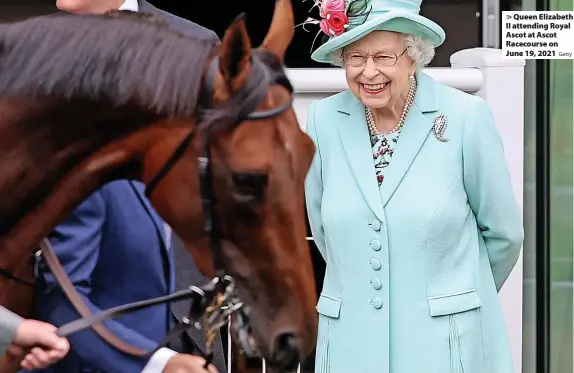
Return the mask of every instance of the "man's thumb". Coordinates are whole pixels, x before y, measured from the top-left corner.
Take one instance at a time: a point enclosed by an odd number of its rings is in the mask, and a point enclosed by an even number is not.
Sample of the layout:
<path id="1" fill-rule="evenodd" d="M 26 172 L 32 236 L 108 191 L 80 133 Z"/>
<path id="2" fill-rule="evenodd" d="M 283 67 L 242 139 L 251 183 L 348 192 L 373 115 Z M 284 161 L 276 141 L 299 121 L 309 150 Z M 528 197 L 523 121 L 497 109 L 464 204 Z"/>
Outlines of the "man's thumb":
<path id="1" fill-rule="evenodd" d="M 51 331 L 47 330 L 43 330 L 43 331 L 39 333 L 38 339 L 38 343 L 43 346 L 53 349 L 57 349 L 62 350 L 67 349 L 67 342 L 65 338 L 60 337 L 56 334 L 56 330 Z"/>

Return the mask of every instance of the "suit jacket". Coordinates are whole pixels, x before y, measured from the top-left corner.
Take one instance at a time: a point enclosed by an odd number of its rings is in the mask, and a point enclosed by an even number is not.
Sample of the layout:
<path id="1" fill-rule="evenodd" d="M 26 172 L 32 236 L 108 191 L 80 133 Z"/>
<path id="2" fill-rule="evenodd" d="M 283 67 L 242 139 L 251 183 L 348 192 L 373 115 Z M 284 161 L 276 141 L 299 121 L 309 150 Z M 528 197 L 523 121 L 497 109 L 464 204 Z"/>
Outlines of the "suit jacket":
<path id="1" fill-rule="evenodd" d="M 154 210 L 144 194 L 145 185 L 134 181 L 121 180 L 107 184 L 79 205 L 72 215 L 55 229 L 50 239 L 56 253 L 74 285 L 94 313 L 115 306 L 165 295 L 174 292 L 176 288 L 175 261 L 173 250 L 169 249 L 165 234 L 164 223 Z M 103 341 L 91 329 L 69 336 L 72 350 L 66 358 L 44 372 L 72 373 L 83 372 L 129 373 L 141 372 L 148 360 L 124 355 Z M 140 348 L 148 350 L 155 348 L 174 324 L 174 318 L 168 304 L 162 304 L 120 317 L 105 323 L 109 330 L 121 339 Z M 41 263 L 38 274 L 39 282 L 37 289 L 37 318 L 59 326 L 79 317 L 57 284 L 45 264 Z M 186 267 L 190 271 L 197 271 L 190 255 L 182 253 L 180 266 Z M 218 344 L 217 357 L 218 370 L 225 371 L 222 347 Z M 199 331 L 195 333 L 195 342 L 203 347 Z M 192 352 L 180 347 L 179 352 Z"/>
<path id="2" fill-rule="evenodd" d="M 165 248 L 163 224 L 145 197 L 143 184 L 122 180 L 109 183 L 83 201 L 67 219 L 55 228 L 49 237 L 54 250 L 70 279 L 93 313 L 116 306 L 169 294 L 175 289 L 172 253 Z M 141 372 L 148 360 L 124 355 L 99 338 L 92 329 L 70 335 L 71 351 L 65 359 L 44 371 L 66 373 L 89 372 L 126 373 Z M 140 348 L 148 350 L 155 348 L 163 339 L 171 325 L 169 307 L 166 303 L 120 317 L 105 323 L 108 329 L 121 339 Z M 77 313 L 49 271 L 43 260 L 38 267 L 38 282 L 36 300 L 37 318 L 58 326 L 79 318 Z"/>
<path id="3" fill-rule="evenodd" d="M 4 355 L 12 343 L 16 335 L 18 329 L 22 321 L 22 318 L 4 307 L 0 306 L 0 358 Z"/>
<path id="4" fill-rule="evenodd" d="M 317 246 L 326 261 L 324 284 L 317 306 L 319 324 L 316 364 L 316 372 L 409 373 L 415 372 L 466 373 L 513 373 L 512 360 L 497 292 L 506 280 L 517 260 L 523 239 L 521 215 L 512 187 L 501 140 L 491 112 L 483 99 L 440 84 L 423 73 L 418 73 L 418 91 L 379 189 L 363 105 L 348 91 L 312 103 L 308 114 L 307 131 L 318 148 L 306 181 L 306 200 L 311 230 Z M 448 122 L 444 135 L 448 142 L 440 142 L 432 131 L 433 119 L 444 114 Z"/>
<path id="5" fill-rule="evenodd" d="M 172 29 L 186 35 L 192 36 L 207 40 L 219 41 L 219 39 L 215 32 L 197 24 L 164 11 L 155 7 L 144 0 L 139 0 L 139 11 L 154 14 L 165 20 Z"/>

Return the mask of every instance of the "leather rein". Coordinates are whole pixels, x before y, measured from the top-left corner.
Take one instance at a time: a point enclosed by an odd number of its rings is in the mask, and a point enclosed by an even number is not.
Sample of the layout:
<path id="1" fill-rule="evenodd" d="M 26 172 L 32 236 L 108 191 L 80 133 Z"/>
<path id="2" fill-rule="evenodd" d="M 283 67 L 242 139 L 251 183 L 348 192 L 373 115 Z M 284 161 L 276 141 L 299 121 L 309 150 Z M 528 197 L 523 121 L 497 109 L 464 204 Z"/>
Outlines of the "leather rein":
<path id="1" fill-rule="evenodd" d="M 236 326 L 240 342 L 246 353 L 250 354 L 254 353 L 249 340 L 249 320 L 243 303 L 237 295 L 234 279 L 226 273 L 221 248 L 221 231 L 215 212 L 215 201 L 212 185 L 212 165 L 210 157 L 210 141 L 207 135 L 201 154 L 197 159 L 198 165 L 201 197 L 204 217 L 204 232 L 209 235 L 216 277 L 202 286 L 190 286 L 186 289 L 168 295 L 111 308 L 96 314 L 92 313 L 75 288 L 58 259 L 47 237 L 42 240 L 36 253 L 36 261 L 43 257 L 59 285 L 81 317 L 60 327 L 57 331 L 59 335 L 65 337 L 82 330 L 92 327 L 97 334 L 116 349 L 133 356 L 149 356 L 174 338 L 190 328 L 203 329 L 206 334 L 206 354 L 199 350 L 206 360 L 206 368 L 212 360 L 212 345 L 218 329 L 227 323 L 228 317 L 237 312 Z M 104 327 L 103 322 L 138 310 L 159 304 L 185 299 L 192 300 L 188 316 L 183 318 L 154 350 L 146 351 L 133 346 L 121 340 Z M 280 84 L 292 93 L 293 89 L 283 73 L 274 72 L 254 55 L 252 61 L 252 73 L 240 92 L 242 107 L 231 128 L 235 128 L 241 121 L 267 119 L 278 115 L 289 109 L 292 104 L 292 97 L 283 104 L 269 110 L 255 111 L 256 107 L 264 98 L 270 85 Z M 145 194 L 149 198 L 159 183 L 169 172 L 185 152 L 196 135 L 198 126 L 195 126 L 181 142 L 156 175 L 147 184 Z M 215 74 L 219 67 L 217 58 L 214 58 L 209 67 L 205 84 L 205 97 L 213 98 Z M 32 285 L 33 283 L 17 278 L 8 271 L 0 269 L 0 274 L 16 281 Z M 207 114 L 216 112 L 218 108 L 200 109 L 200 120 Z"/>

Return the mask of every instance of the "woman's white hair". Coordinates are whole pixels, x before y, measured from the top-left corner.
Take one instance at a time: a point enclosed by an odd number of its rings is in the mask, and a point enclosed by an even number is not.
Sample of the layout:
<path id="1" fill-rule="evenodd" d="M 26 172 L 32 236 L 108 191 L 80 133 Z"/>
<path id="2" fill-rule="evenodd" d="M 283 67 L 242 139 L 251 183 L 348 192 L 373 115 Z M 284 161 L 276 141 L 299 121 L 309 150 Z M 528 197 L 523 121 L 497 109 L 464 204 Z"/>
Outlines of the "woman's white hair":
<path id="1" fill-rule="evenodd" d="M 404 34 L 404 42 L 407 49 L 406 53 L 412 61 L 414 61 L 417 67 L 417 69 L 421 69 L 427 66 L 431 62 L 435 55 L 435 48 L 432 42 L 419 36 L 416 36 L 408 34 Z"/>
<path id="2" fill-rule="evenodd" d="M 406 54 L 416 65 L 417 70 L 423 69 L 425 67 L 431 62 L 435 55 L 435 48 L 432 42 L 419 36 L 416 36 L 408 34 L 402 34 L 404 38 L 404 42 L 406 49 Z M 343 63 L 341 58 L 342 50 L 340 49 L 331 52 L 331 60 L 333 65 L 342 67 Z"/>

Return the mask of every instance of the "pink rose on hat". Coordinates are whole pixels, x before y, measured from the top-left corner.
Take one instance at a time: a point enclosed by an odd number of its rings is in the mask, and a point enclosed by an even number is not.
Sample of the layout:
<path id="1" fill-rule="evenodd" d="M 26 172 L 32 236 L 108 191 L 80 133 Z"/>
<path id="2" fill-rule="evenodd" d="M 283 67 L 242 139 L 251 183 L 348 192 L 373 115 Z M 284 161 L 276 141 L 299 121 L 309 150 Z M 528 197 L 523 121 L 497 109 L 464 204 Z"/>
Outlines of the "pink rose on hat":
<path id="1" fill-rule="evenodd" d="M 330 36 L 337 36 L 342 34 L 348 26 L 348 19 L 346 15 L 342 12 L 335 12 L 327 14 L 326 18 L 322 19 L 320 23 L 320 27 L 322 31 L 326 34 Z"/>
<path id="2" fill-rule="evenodd" d="M 337 36 L 342 34 L 348 26 L 349 21 L 345 11 L 346 9 L 345 0 L 322 0 L 320 7 L 320 15 L 323 19 L 320 22 L 320 27 L 323 32 L 329 36 Z"/>

